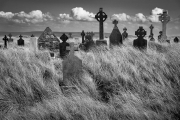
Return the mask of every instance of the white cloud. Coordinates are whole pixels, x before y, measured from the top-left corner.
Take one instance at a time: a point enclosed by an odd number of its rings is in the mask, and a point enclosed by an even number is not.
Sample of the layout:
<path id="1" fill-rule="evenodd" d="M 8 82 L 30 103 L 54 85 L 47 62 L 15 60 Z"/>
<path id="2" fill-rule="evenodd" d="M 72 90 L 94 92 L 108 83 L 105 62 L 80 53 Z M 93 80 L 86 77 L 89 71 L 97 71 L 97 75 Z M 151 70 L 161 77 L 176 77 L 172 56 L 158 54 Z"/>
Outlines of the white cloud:
<path id="1" fill-rule="evenodd" d="M 131 19 L 132 18 L 128 15 L 124 13 L 120 14 L 114 14 L 111 16 L 111 20 L 115 20 L 114 19 L 121 21 L 127 21 Z"/>
<path id="2" fill-rule="evenodd" d="M 148 15 L 148 20 L 151 22 L 160 22 L 159 19 L 159 14 L 162 14 L 163 13 L 163 9 L 159 8 L 155 7 L 157 8 L 155 8 L 151 11 L 151 15 L 149 17 Z"/>
<path id="3" fill-rule="evenodd" d="M 15 15 L 11 12 L 8 12 L 0 11 L 0 17 L 3 18 L 9 19 L 13 17 Z"/>
<path id="4" fill-rule="evenodd" d="M 146 22 L 147 20 L 145 16 L 141 13 L 137 13 L 139 14 L 136 14 L 134 18 L 132 18 L 134 22 L 135 19 L 135 22 Z"/>

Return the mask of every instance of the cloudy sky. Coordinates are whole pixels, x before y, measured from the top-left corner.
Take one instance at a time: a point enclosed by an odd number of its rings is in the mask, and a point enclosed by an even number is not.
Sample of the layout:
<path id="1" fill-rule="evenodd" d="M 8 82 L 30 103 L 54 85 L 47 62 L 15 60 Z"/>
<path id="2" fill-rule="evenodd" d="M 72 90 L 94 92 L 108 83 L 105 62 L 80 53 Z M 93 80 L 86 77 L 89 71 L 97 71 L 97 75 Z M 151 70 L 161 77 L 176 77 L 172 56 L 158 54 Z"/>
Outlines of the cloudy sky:
<path id="1" fill-rule="evenodd" d="M 162 29 L 162 25 L 158 20 L 158 14 L 162 13 L 163 9 L 168 11 L 169 16 L 170 14 L 171 20 L 167 26 L 167 34 L 171 36 L 172 35 L 180 35 L 180 0 L 0 0 L 0 31 L 8 31 L 6 32 L 15 31 L 21 32 L 24 31 L 43 31 L 48 25 L 53 31 L 62 32 L 79 32 L 83 30 L 87 31 L 91 31 L 98 32 L 99 28 L 99 24 L 94 18 L 95 14 L 98 12 L 100 7 L 103 7 L 104 12 L 108 15 L 108 18 L 104 24 L 104 31 L 110 34 L 113 28 L 112 20 L 116 18 L 119 22 L 118 26 L 121 32 L 126 25 L 129 34 L 134 35 L 134 33 L 138 28 L 139 26 L 143 26 L 149 36 L 149 28 L 150 24 L 154 24 L 154 34 L 158 35 L 160 30 Z"/>

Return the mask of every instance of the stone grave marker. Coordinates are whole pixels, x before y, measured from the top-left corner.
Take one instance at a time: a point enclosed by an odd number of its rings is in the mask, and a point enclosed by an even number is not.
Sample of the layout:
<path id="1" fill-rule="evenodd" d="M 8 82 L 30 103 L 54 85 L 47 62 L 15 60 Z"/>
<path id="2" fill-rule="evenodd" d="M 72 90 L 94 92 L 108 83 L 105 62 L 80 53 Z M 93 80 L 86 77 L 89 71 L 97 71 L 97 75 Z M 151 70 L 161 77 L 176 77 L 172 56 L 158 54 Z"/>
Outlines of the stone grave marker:
<path id="1" fill-rule="evenodd" d="M 158 41 L 161 42 L 162 32 L 163 31 L 160 31 L 158 37 Z"/>
<path id="2" fill-rule="evenodd" d="M 156 40 L 152 37 L 154 36 L 153 32 L 154 26 L 151 24 L 150 28 L 149 26 L 150 30 L 150 36 L 149 34 L 150 41 L 154 41 Z"/>
<path id="3" fill-rule="evenodd" d="M 7 48 L 8 44 L 7 46 L 8 39 L 6 35 L 5 36 L 3 39 L 4 41 L 4 48 Z"/>
<path id="4" fill-rule="evenodd" d="M 135 32 L 135 34 L 138 38 L 133 41 L 133 46 L 140 49 L 146 49 L 147 47 L 147 40 L 144 39 L 145 35 L 146 35 L 146 31 L 144 30 L 142 26 L 138 27 L 140 28 Z"/>
<path id="5" fill-rule="evenodd" d="M 38 48 L 38 42 L 36 37 L 32 34 L 30 40 L 30 45 L 31 47 L 34 52 L 37 52 Z"/>
<path id="6" fill-rule="evenodd" d="M 162 35 L 160 41 L 161 42 L 165 42 L 167 40 L 166 29 L 167 24 L 170 20 L 170 16 L 168 16 L 168 11 L 166 10 L 165 9 L 161 15 L 160 13 L 159 20 L 160 21 L 162 22 Z"/>
<path id="7" fill-rule="evenodd" d="M 107 16 L 105 12 L 103 12 L 103 8 L 100 8 L 98 13 L 95 15 L 95 19 L 99 22 L 99 40 L 96 40 L 96 45 L 107 45 L 107 41 L 105 40 L 104 39 L 104 30 L 103 21 L 104 23 L 107 18 Z"/>
<path id="8" fill-rule="evenodd" d="M 175 37 L 174 40 L 175 43 L 178 43 L 179 41 L 178 37 Z"/>
<path id="9" fill-rule="evenodd" d="M 124 32 L 122 34 L 122 39 L 124 40 L 128 37 L 127 28 L 125 26 L 123 29 Z"/>
<path id="10" fill-rule="evenodd" d="M 60 57 L 63 58 L 69 53 L 69 50 L 66 50 L 66 47 L 70 46 L 70 44 L 66 42 L 68 39 L 67 35 L 64 33 L 63 34 L 60 38 L 60 39 L 64 42 L 60 43 L 59 48 L 60 46 L 59 50 L 60 48 Z"/>
<path id="11" fill-rule="evenodd" d="M 18 36 L 21 38 L 17 41 L 18 46 L 24 46 L 24 40 L 22 38 L 23 36 L 22 35 Z"/>
<path id="12" fill-rule="evenodd" d="M 81 34 L 82 38 L 82 44 L 84 44 L 85 40 L 85 34 L 84 29 Z"/>
<path id="13" fill-rule="evenodd" d="M 114 27 L 112 33 L 110 35 L 110 46 L 114 45 L 118 45 L 122 44 L 122 36 L 117 26 L 118 22 L 119 21 L 115 20 L 112 22 L 114 25 Z"/>
<path id="14" fill-rule="evenodd" d="M 13 42 L 12 36 L 11 32 L 8 36 L 9 36 L 8 42 Z"/>

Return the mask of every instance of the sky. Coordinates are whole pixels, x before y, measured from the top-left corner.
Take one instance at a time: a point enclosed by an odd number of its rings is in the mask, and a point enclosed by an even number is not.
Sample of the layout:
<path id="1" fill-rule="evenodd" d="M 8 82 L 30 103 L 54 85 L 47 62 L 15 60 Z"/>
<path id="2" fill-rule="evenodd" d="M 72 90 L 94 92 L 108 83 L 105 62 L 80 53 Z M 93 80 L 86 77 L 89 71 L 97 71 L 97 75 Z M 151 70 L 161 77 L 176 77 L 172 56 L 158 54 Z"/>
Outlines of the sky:
<path id="1" fill-rule="evenodd" d="M 60 32 L 80 32 L 83 30 L 86 32 L 91 32 L 89 31 L 98 32 L 99 30 L 99 24 L 94 17 L 98 12 L 100 7 L 102 7 L 104 12 L 108 15 L 107 19 L 104 23 L 104 32 L 108 33 L 112 32 L 114 26 L 111 22 L 115 19 L 119 21 L 117 26 L 122 34 L 123 28 L 126 27 L 127 31 L 130 35 L 134 35 L 136 30 L 141 26 L 147 31 L 147 35 L 149 35 L 150 31 L 149 27 L 152 23 L 154 27 L 153 32 L 156 37 L 162 29 L 162 23 L 158 19 L 158 14 L 162 14 L 163 10 L 168 10 L 168 14 L 171 18 L 170 22 L 167 25 L 167 36 L 175 36 L 180 35 L 180 0 L 0 0 L 0 31 L 13 32 L 22 32 L 39 31 L 43 31 L 46 27 L 50 27 L 53 31 Z"/>

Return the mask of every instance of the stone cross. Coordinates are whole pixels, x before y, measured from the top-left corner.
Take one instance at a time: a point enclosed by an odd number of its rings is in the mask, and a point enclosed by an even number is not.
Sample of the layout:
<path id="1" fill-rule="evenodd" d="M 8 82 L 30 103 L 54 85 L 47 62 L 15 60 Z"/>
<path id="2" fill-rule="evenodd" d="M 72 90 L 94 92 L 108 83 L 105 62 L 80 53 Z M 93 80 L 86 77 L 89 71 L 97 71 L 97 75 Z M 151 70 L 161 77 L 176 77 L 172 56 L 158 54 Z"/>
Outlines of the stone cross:
<path id="1" fill-rule="evenodd" d="M 8 39 L 6 35 L 5 36 L 3 39 L 4 41 L 4 48 L 7 48 L 7 43 Z"/>
<path id="2" fill-rule="evenodd" d="M 153 32 L 154 26 L 151 24 L 150 28 L 149 26 L 150 30 L 150 36 L 149 34 L 150 41 L 154 41 L 155 39 L 152 37 L 154 36 Z"/>
<path id="3" fill-rule="evenodd" d="M 21 38 L 16 42 L 18 42 L 18 45 L 23 46 L 24 46 L 24 40 L 22 38 L 24 36 L 20 35 L 19 37 Z"/>
<path id="4" fill-rule="evenodd" d="M 82 45 L 84 42 L 85 34 L 84 29 L 81 34 L 82 38 Z"/>
<path id="5" fill-rule="evenodd" d="M 63 35 L 59 38 L 64 42 L 60 43 L 59 47 L 60 45 L 60 57 L 63 58 L 69 53 L 69 50 L 66 50 L 66 47 L 71 45 L 68 44 L 70 43 L 65 42 L 69 39 L 68 38 L 67 36 L 64 32 Z"/>
<path id="6" fill-rule="evenodd" d="M 102 39 L 103 41 L 104 37 L 104 32 L 103 23 L 107 18 L 107 16 L 105 12 L 103 12 L 103 8 L 100 8 L 99 11 L 95 16 L 96 19 L 99 23 L 99 33 L 100 41 Z"/>
<path id="7" fill-rule="evenodd" d="M 162 33 L 161 42 L 162 42 L 167 40 L 166 31 L 166 26 L 167 24 L 170 20 L 170 16 L 168 16 L 168 12 L 165 10 L 164 9 L 163 14 L 160 14 L 159 19 L 160 22 L 161 20 L 162 24 Z"/>
<path id="8" fill-rule="evenodd" d="M 124 41 L 126 37 L 127 38 L 128 37 L 128 33 L 127 32 L 126 33 L 127 29 L 125 26 L 123 29 L 124 33 L 123 31 L 122 36 Z"/>

